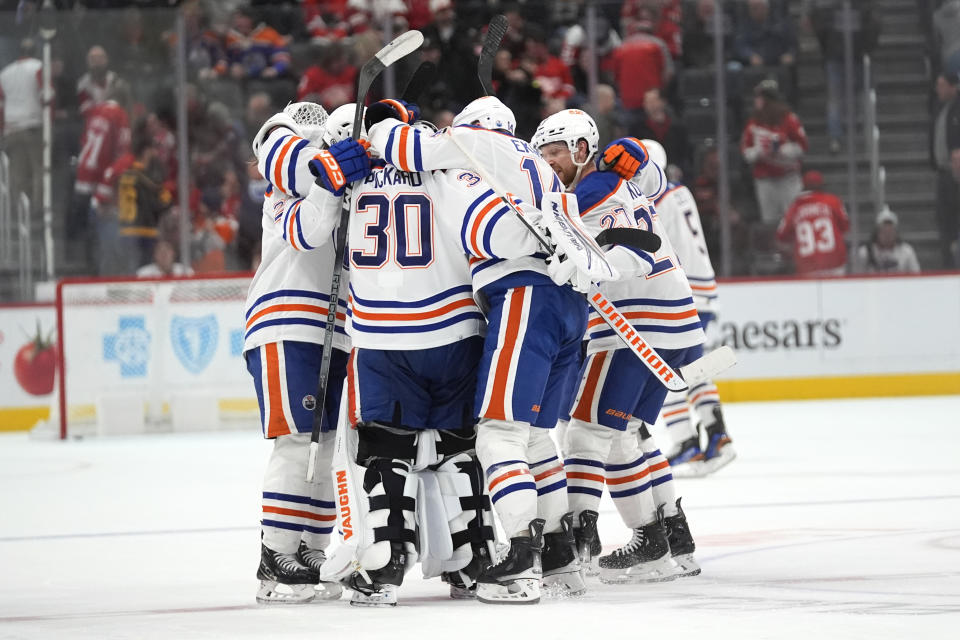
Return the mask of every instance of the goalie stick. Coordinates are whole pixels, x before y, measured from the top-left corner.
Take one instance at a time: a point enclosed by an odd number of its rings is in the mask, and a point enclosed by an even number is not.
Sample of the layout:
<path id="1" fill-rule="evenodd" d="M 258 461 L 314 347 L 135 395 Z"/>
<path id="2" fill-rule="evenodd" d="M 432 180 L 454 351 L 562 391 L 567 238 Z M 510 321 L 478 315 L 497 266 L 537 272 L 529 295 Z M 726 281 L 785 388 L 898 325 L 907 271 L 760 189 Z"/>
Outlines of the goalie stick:
<path id="1" fill-rule="evenodd" d="M 498 14 L 491 19 L 483 43 L 478 64 L 478 77 L 485 96 L 495 95 L 492 83 L 492 73 L 495 57 L 500 47 L 501 42 L 507 31 L 509 26 L 507 18 L 503 14 Z"/>
<path id="2" fill-rule="evenodd" d="M 333 272 L 329 297 L 318 389 L 313 421 L 306 479 L 312 483 L 316 470 L 316 463 L 319 452 L 319 439 L 326 402 L 326 394 L 329 384 L 329 373 L 343 267 L 352 197 L 352 186 L 347 184 L 342 200 L 341 214 L 336 233 Z M 378 51 L 360 70 L 355 113 L 351 137 L 356 140 L 360 135 L 366 97 L 373 82 L 384 69 L 419 48 L 424 40 L 420 31 L 412 30 L 402 34 Z"/>
<path id="3" fill-rule="evenodd" d="M 586 296 L 587 301 L 623 342 L 661 382 L 669 391 L 683 391 L 693 384 L 712 377 L 735 363 L 735 356 L 729 347 L 724 346 L 688 365 L 680 368 L 680 373 L 671 368 L 631 325 L 628 321 L 603 294 L 595 284 L 592 289 Z M 522 222 L 549 255 L 554 255 L 555 251 L 551 243 L 543 237 L 537 228 L 526 219 L 522 212 L 506 194 L 505 190 L 494 180 L 450 128 L 446 132 L 467 159 L 473 169 Z M 692 379 L 688 380 L 683 377 L 683 371 L 689 372 Z"/>

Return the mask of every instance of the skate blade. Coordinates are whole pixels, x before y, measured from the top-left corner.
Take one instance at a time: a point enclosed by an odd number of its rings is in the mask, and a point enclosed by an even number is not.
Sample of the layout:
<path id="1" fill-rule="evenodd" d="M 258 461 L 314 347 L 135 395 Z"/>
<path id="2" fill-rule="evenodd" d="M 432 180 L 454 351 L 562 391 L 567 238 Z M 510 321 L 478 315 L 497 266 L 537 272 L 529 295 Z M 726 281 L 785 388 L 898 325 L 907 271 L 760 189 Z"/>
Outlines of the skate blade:
<path id="1" fill-rule="evenodd" d="M 472 600 L 476 598 L 476 589 L 471 589 L 463 587 L 459 587 L 450 585 L 450 598 L 456 600 Z"/>
<path id="2" fill-rule="evenodd" d="M 572 597 L 579 597 L 586 593 L 587 589 L 581 570 L 543 576 L 542 594 L 548 598 L 557 599 L 562 599 Z"/>
<path id="3" fill-rule="evenodd" d="M 673 561 L 676 565 L 675 573 L 676 577 L 691 577 L 699 575 L 701 572 L 701 568 L 693 556 L 693 554 L 684 554 L 673 557 Z"/>
<path id="4" fill-rule="evenodd" d="M 328 582 L 321 582 L 315 586 L 315 601 L 317 602 L 338 600 L 342 597 L 343 589 L 340 584 Z"/>
<path id="5" fill-rule="evenodd" d="M 600 568 L 600 581 L 605 584 L 630 584 L 651 583 L 671 581 L 677 578 L 675 571 L 675 566 L 668 557 L 626 568 Z"/>
<path id="6" fill-rule="evenodd" d="M 703 464 L 705 470 L 704 475 L 713 473 L 723 468 L 735 460 L 737 456 L 736 452 L 730 444 L 726 444 L 715 457 L 706 460 Z"/>
<path id="7" fill-rule="evenodd" d="M 312 602 L 316 597 L 315 585 L 310 584 L 290 585 L 280 584 L 275 581 L 262 580 L 256 596 L 256 601 L 261 604 L 271 605 L 304 604 Z"/>
<path id="8" fill-rule="evenodd" d="M 513 604 L 517 605 L 536 604 L 540 602 L 540 580 L 535 578 L 513 580 L 510 584 L 497 584 L 479 583 L 477 589 L 477 601 L 487 604 Z"/>
<path id="9" fill-rule="evenodd" d="M 385 585 L 381 591 L 376 592 L 369 594 L 365 594 L 358 591 L 354 591 L 350 601 L 350 606 L 365 607 L 384 607 L 397 605 L 397 596 L 396 587 L 392 585 Z"/>

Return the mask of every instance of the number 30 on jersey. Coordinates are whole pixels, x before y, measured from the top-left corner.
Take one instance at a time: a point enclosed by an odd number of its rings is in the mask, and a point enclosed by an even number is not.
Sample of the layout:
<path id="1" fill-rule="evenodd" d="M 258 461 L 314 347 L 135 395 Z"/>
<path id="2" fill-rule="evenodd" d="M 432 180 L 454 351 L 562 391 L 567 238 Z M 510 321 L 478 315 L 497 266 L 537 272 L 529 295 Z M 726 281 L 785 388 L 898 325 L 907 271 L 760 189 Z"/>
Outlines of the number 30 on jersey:
<path id="1" fill-rule="evenodd" d="M 352 263 L 356 268 L 377 269 L 392 261 L 401 268 L 424 268 L 433 262 L 433 204 L 428 195 L 421 193 L 403 193 L 395 195 L 392 200 L 382 193 L 364 193 L 356 202 L 356 218 L 351 224 L 362 225 L 364 241 L 363 246 L 357 247 L 355 242 L 350 254 Z"/>

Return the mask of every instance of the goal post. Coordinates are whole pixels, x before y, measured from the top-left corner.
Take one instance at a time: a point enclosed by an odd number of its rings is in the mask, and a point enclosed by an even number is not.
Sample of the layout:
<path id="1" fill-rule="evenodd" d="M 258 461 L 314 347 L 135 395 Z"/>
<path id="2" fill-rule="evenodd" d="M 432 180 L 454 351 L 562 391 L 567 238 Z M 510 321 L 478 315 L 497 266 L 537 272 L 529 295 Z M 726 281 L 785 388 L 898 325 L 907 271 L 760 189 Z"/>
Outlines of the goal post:
<path id="1" fill-rule="evenodd" d="M 59 374 L 56 408 L 61 438 L 94 434 L 124 434 L 253 427 L 260 421 L 254 386 L 242 357 L 245 327 L 244 305 L 251 278 L 248 273 L 172 278 L 65 278 L 58 282 L 56 292 Z"/>

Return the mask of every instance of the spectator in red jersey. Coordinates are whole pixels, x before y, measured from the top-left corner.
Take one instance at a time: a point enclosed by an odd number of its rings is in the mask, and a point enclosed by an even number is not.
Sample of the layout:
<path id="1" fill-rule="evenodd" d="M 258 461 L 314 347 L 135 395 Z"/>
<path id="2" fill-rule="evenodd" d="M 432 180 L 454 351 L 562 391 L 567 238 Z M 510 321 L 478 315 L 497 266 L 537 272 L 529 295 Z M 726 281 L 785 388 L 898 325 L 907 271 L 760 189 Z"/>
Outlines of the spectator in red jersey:
<path id="1" fill-rule="evenodd" d="M 645 93 L 643 115 L 639 122 L 631 128 L 631 134 L 641 139 L 652 139 L 657 141 L 664 147 L 670 162 L 670 181 L 679 182 L 683 176 L 690 171 L 691 155 L 687 132 L 683 123 L 674 118 L 660 89 L 652 88 Z"/>
<path id="2" fill-rule="evenodd" d="M 34 40 L 24 39 L 20 45 L 20 58 L 0 70 L 0 146 L 8 154 L 10 162 L 10 174 L 11 200 L 18 199 L 20 193 L 25 193 L 31 201 L 31 208 L 39 211 L 41 203 L 42 151 L 42 62 L 33 56 Z"/>
<path id="3" fill-rule="evenodd" d="M 681 28 L 682 8 L 679 0 L 626 0 L 621 9 L 621 24 L 625 32 L 629 30 L 631 23 L 636 20 L 646 20 L 644 9 L 652 12 L 655 17 L 655 23 L 652 33 L 665 42 L 673 59 L 678 59 L 682 56 L 683 44 L 683 33 Z"/>
<path id="4" fill-rule="evenodd" d="M 800 174 L 801 160 L 808 147 L 807 138 L 802 124 L 783 99 L 775 80 L 764 80 L 754 90 L 754 110 L 744 129 L 740 146 L 743 156 L 752 167 L 756 194 L 762 221 L 772 225 L 782 219 L 787 209 L 803 188 Z"/>
<path id="5" fill-rule="evenodd" d="M 357 68 L 349 62 L 347 49 L 337 42 L 328 46 L 320 56 L 315 50 L 313 64 L 305 70 L 298 84 L 297 101 L 309 101 L 321 104 L 331 113 L 335 108 L 353 100 L 357 73 Z"/>
<path id="6" fill-rule="evenodd" d="M 897 215 L 885 206 L 877 216 L 875 229 L 870 241 L 860 246 L 857 251 L 857 271 L 869 273 L 920 273 L 920 267 L 913 247 L 899 238 L 897 227 Z"/>
<path id="7" fill-rule="evenodd" d="M 108 69 L 109 59 L 106 51 L 102 46 L 96 45 L 89 49 L 87 56 L 87 65 L 88 71 L 77 82 L 77 101 L 81 115 L 86 117 L 94 106 L 105 101 L 108 92 L 119 79 L 116 73 Z"/>
<path id="8" fill-rule="evenodd" d="M 525 58 L 531 61 L 535 65 L 533 71 L 533 82 L 538 85 L 547 104 L 547 112 L 552 113 L 558 111 L 566 106 L 566 101 L 574 94 L 573 80 L 570 68 L 559 58 L 551 54 L 548 47 L 546 35 L 538 25 L 529 25 L 527 31 Z"/>
<path id="9" fill-rule="evenodd" d="M 808 276 L 826 276 L 843 275 L 846 269 L 847 253 L 844 237 L 850 226 L 849 220 L 841 200 L 835 195 L 822 191 L 823 177 L 819 171 L 807 171 L 803 176 L 803 190 L 792 204 L 777 229 L 776 236 L 779 242 L 793 246 L 793 259 L 796 274 Z"/>
<path id="10" fill-rule="evenodd" d="M 105 101 L 89 108 L 80 142 L 80 152 L 77 158 L 73 197 L 68 219 L 67 230 L 71 256 L 77 257 L 93 272 L 99 260 L 101 274 L 105 268 L 101 255 L 105 246 L 115 241 L 109 227 L 104 227 L 91 210 L 91 198 L 109 167 L 128 151 L 131 135 L 127 111 L 130 105 L 130 89 L 124 81 L 119 80 L 110 87 Z"/>
<path id="11" fill-rule="evenodd" d="M 639 7 L 637 17 L 625 30 L 627 35 L 622 45 L 614 51 L 608 64 L 611 71 L 623 105 L 627 110 L 637 110 L 642 108 L 645 93 L 652 88 L 664 88 L 673 76 L 674 70 L 673 62 L 667 46 L 661 39 L 652 34 L 654 26 L 654 16 L 649 8 Z"/>

